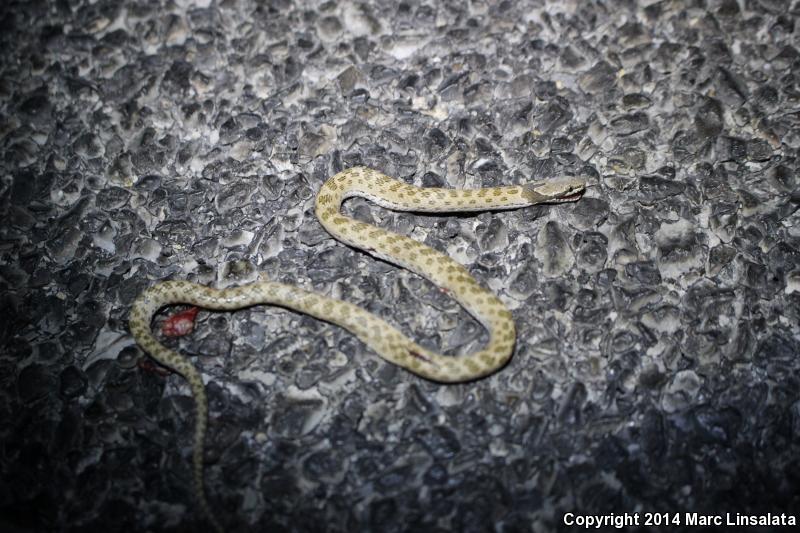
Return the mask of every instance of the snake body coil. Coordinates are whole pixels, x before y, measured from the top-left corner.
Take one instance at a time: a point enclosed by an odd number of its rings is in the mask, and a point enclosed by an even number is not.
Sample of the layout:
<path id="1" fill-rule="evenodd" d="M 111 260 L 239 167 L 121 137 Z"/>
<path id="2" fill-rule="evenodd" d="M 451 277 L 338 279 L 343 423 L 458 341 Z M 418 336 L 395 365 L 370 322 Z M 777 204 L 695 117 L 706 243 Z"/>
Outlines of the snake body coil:
<path id="1" fill-rule="evenodd" d="M 422 377 L 439 382 L 462 382 L 485 376 L 502 367 L 512 355 L 516 334 L 511 312 L 496 296 L 481 286 L 464 267 L 446 255 L 414 240 L 347 217 L 341 213 L 341 203 L 349 197 L 360 196 L 393 210 L 436 213 L 496 210 L 524 207 L 542 203 L 560 203 L 578 200 L 586 188 L 582 180 L 572 178 L 535 184 L 463 190 L 414 187 L 368 168 L 354 167 L 338 173 L 323 184 L 316 198 L 316 215 L 327 231 L 338 240 L 425 277 L 453 297 L 489 331 L 489 340 L 485 348 L 468 356 L 452 357 L 435 353 L 419 345 L 384 320 L 355 305 L 293 286 L 271 282 L 261 282 L 219 290 L 184 281 L 161 282 L 145 290 L 134 303 L 130 315 L 130 329 L 137 343 L 157 361 L 182 375 L 189 383 L 196 406 L 196 417 L 193 447 L 193 473 L 195 490 L 200 506 L 217 532 L 222 529 L 205 496 L 202 457 L 207 424 L 207 398 L 201 374 L 187 357 L 165 347 L 153 336 L 150 325 L 153 316 L 161 307 L 174 304 L 187 304 L 214 310 L 234 310 L 259 304 L 279 305 L 336 324 L 350 331 L 381 357 Z"/>

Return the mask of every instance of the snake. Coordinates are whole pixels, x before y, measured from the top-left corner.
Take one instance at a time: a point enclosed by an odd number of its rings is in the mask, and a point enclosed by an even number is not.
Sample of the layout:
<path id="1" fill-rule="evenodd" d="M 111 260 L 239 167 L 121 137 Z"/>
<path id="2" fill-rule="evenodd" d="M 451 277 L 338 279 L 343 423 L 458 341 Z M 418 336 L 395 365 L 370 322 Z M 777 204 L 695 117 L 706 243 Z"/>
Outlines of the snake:
<path id="1" fill-rule="evenodd" d="M 510 310 L 497 296 L 482 286 L 465 267 L 447 255 L 413 239 L 352 218 L 342 213 L 341 204 L 350 197 L 362 197 L 390 210 L 420 213 L 456 213 L 514 209 L 545 203 L 563 203 L 579 200 L 587 188 L 584 180 L 572 177 L 516 185 L 469 189 L 456 189 L 413 186 L 370 168 L 360 166 L 342 170 L 323 183 L 315 198 L 315 214 L 326 231 L 339 241 L 426 278 L 455 300 L 488 331 L 488 341 L 482 349 L 468 355 L 450 356 L 436 353 L 419 345 L 387 321 L 359 306 L 296 286 L 270 281 L 259 281 L 240 286 L 217 289 L 182 280 L 162 281 L 144 290 L 132 304 L 129 320 L 129 328 L 137 344 L 156 361 L 182 376 L 188 383 L 194 402 L 195 417 L 192 448 L 193 488 L 197 502 L 213 529 L 220 533 L 223 529 L 206 496 L 203 455 L 208 421 L 208 403 L 202 375 L 189 358 L 163 345 L 153 334 L 151 323 L 156 312 L 165 306 L 185 304 L 207 309 L 231 311 L 262 304 L 280 306 L 342 327 L 352 333 L 380 357 L 423 378 L 439 383 L 455 383 L 475 380 L 501 369 L 511 358 L 516 339 L 516 327 Z"/>

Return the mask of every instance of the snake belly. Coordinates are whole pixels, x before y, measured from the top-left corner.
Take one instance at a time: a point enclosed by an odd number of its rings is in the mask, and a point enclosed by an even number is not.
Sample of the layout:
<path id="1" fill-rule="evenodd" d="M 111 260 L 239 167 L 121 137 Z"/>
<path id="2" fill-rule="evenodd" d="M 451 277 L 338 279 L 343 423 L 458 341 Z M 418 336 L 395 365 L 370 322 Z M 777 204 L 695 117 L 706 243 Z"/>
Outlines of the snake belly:
<path id="1" fill-rule="evenodd" d="M 297 287 L 275 282 L 263 281 L 226 289 L 216 289 L 185 281 L 167 281 L 158 283 L 145 290 L 132 305 L 129 323 L 130 331 L 141 348 L 158 362 L 182 375 L 189 384 L 196 408 L 192 455 L 194 492 L 202 510 L 215 531 L 224 531 L 204 494 L 203 452 L 208 418 L 207 398 L 202 375 L 187 357 L 164 346 L 154 336 L 151 327 L 152 316 L 162 307 L 175 304 L 187 304 L 213 310 L 234 310 L 261 304 L 277 305 L 336 324 L 350 331 L 382 358 L 426 379 L 446 383 L 469 381 L 488 375 L 505 365 L 512 355 L 516 334 L 512 314 L 498 297 L 480 285 L 466 268 L 446 255 L 412 239 L 351 218 L 341 213 L 341 203 L 351 196 L 361 196 L 391 210 L 436 213 L 513 209 L 543 203 L 560 203 L 578 200 L 585 189 L 585 182 L 572 178 L 522 185 L 472 189 L 421 188 L 407 184 L 366 167 L 354 167 L 336 174 L 325 182 L 316 196 L 315 213 L 324 228 L 336 239 L 427 278 L 457 301 L 488 330 L 489 340 L 483 349 L 465 356 L 445 356 L 422 347 L 386 321 L 356 305 Z"/>

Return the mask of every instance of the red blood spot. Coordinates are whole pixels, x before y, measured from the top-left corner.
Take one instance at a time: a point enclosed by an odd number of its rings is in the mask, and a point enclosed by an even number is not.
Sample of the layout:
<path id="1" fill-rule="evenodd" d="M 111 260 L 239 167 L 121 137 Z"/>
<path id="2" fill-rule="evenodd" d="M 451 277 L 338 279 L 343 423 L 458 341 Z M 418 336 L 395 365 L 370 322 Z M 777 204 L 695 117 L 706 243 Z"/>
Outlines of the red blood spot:
<path id="1" fill-rule="evenodd" d="M 420 359 L 429 363 L 431 363 L 431 360 L 423 355 L 413 350 L 409 350 L 409 354 L 413 357 Z"/>
<path id="2" fill-rule="evenodd" d="M 194 321 L 199 311 L 199 307 L 191 307 L 186 310 L 175 314 L 166 319 L 161 328 L 162 334 L 168 337 L 177 337 L 189 334 L 193 329 L 194 325 Z"/>

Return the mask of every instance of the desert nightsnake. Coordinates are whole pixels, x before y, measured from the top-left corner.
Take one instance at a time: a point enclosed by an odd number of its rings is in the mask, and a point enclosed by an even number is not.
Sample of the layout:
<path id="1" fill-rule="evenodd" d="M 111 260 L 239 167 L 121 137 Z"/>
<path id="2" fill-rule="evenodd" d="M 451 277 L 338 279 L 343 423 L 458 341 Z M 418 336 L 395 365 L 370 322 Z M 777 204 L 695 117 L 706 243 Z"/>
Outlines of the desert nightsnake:
<path id="1" fill-rule="evenodd" d="M 420 346 L 384 320 L 360 307 L 294 286 L 266 281 L 219 290 L 184 281 L 164 281 L 146 289 L 134 302 L 130 315 L 130 329 L 137 343 L 157 361 L 182 375 L 189 383 L 196 406 L 196 417 L 193 446 L 193 467 L 194 489 L 201 507 L 216 531 L 223 531 L 205 496 L 202 459 L 207 423 L 207 398 L 201 374 L 187 357 L 165 347 L 151 333 L 151 319 L 161 307 L 174 304 L 186 304 L 214 310 L 234 310 L 258 304 L 272 304 L 298 311 L 341 326 L 355 335 L 381 357 L 422 377 L 439 382 L 461 382 L 485 376 L 502 367 L 512 355 L 516 334 L 511 312 L 496 296 L 481 286 L 463 266 L 444 254 L 414 240 L 343 215 L 340 209 L 343 200 L 353 196 L 364 197 L 392 210 L 436 213 L 498 210 L 524 207 L 542 203 L 560 203 L 578 200 L 585 189 L 585 182 L 575 177 L 523 185 L 473 189 L 421 188 L 407 184 L 365 167 L 355 167 L 340 172 L 325 182 L 317 194 L 315 212 L 322 225 L 337 240 L 416 273 L 428 279 L 456 300 L 488 330 L 490 340 L 482 350 L 467 356 L 443 356 Z"/>

